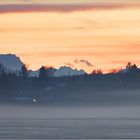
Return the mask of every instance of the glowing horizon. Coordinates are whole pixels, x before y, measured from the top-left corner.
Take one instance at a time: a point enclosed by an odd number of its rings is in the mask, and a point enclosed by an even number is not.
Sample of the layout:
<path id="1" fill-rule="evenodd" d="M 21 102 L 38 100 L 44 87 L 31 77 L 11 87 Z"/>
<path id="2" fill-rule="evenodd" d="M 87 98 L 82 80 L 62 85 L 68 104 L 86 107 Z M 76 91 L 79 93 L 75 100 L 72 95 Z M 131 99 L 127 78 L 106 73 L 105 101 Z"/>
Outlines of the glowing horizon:
<path id="1" fill-rule="evenodd" d="M 15 0 L 11 1 L 5 0 L 0 2 L 0 17 L 1 21 L 0 26 L 0 53 L 10 53 L 15 54 L 21 58 L 25 64 L 29 64 L 30 68 L 34 69 L 38 69 L 42 65 L 50 65 L 57 67 L 68 64 L 73 64 L 75 68 L 87 70 L 85 71 L 90 72 L 94 69 L 103 69 L 103 71 L 108 71 L 111 69 L 123 68 L 127 62 L 131 61 L 133 63 L 140 65 L 140 2 L 134 0 L 130 0 L 118 1 L 116 3 L 112 0 L 104 0 L 98 1 L 89 0 L 87 1 L 79 0 L 68 2 L 64 0 L 59 1 L 59 3 L 55 0 L 40 1 L 36 0 L 32 0 L 20 1 Z M 85 60 L 94 65 L 90 66 L 82 64 L 78 64 L 74 63 L 74 60 Z"/>

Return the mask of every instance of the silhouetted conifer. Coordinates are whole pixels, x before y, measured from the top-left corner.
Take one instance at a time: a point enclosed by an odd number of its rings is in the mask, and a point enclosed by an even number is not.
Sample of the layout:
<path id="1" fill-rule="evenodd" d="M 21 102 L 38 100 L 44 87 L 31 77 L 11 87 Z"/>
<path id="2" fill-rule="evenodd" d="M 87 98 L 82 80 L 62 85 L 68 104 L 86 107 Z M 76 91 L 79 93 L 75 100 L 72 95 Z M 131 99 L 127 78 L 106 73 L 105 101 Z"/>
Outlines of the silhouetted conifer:
<path id="1" fill-rule="evenodd" d="M 23 65 L 21 71 L 21 75 L 23 78 L 27 78 L 28 76 L 28 71 L 26 65 Z"/>

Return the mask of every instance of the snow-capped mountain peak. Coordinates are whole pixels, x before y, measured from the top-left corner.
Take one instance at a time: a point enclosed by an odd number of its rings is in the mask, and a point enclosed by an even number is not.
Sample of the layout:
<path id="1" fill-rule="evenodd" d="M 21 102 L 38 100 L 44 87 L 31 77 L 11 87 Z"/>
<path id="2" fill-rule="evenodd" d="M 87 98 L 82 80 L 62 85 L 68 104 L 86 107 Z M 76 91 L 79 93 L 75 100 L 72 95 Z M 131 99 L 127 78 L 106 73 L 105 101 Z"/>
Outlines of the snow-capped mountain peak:
<path id="1" fill-rule="evenodd" d="M 86 74 L 86 72 L 82 70 L 72 69 L 71 67 L 63 66 L 58 69 L 56 69 L 55 73 L 54 71 L 54 76 L 57 77 L 65 76 L 69 76 L 82 75 Z"/>
<path id="2" fill-rule="evenodd" d="M 0 64 L 9 72 L 21 71 L 21 69 L 23 65 L 22 60 L 21 62 L 20 58 L 15 55 L 11 54 L 1 54 L 0 57 Z"/>
<path id="3" fill-rule="evenodd" d="M 20 59 L 20 58 L 15 55 L 11 54 L 0 54 L 0 65 L 2 65 L 4 67 L 5 71 L 5 73 L 16 73 L 18 75 L 20 74 L 22 67 L 24 64 Z M 87 73 L 86 72 L 82 70 L 72 69 L 71 67 L 63 66 L 59 68 L 58 69 L 54 68 L 54 72 L 52 76 L 56 77 L 69 76 L 83 75 Z M 31 77 L 39 77 L 39 75 L 40 69 L 35 71 L 29 70 L 28 71 L 28 76 Z M 47 71 L 47 68 L 46 69 Z"/>

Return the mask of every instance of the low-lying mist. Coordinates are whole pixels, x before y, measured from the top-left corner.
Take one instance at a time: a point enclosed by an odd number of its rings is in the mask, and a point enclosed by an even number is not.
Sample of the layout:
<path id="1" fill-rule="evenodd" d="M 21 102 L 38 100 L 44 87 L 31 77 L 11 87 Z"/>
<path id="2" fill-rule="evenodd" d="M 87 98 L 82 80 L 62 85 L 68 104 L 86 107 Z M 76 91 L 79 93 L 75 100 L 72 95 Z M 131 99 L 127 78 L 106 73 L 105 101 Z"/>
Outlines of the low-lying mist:
<path id="1" fill-rule="evenodd" d="M 34 105 L 23 105 L 25 106 L 17 105 L 1 105 L 0 108 L 0 118 L 23 118 L 42 119 L 67 119 L 78 118 L 76 119 L 85 118 L 138 118 L 140 115 L 140 106 L 100 106 L 89 106 L 85 107 L 75 106 L 69 107 L 71 106 L 65 107 L 60 106 L 58 107 L 53 107 Z"/>

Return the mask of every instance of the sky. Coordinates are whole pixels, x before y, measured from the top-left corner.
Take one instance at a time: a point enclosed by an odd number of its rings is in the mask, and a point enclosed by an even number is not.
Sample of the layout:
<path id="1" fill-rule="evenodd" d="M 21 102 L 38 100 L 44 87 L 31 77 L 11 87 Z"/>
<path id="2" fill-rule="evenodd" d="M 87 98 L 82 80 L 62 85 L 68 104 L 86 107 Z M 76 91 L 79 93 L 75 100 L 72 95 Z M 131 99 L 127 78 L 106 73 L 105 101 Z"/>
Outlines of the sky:
<path id="1" fill-rule="evenodd" d="M 79 69 L 83 69 L 88 72 L 90 72 L 94 69 L 101 69 L 106 72 L 112 69 L 124 68 L 128 61 L 135 63 L 140 66 L 140 0 L 69 0 L 0 0 L 0 53 L 5 54 L 10 53 L 15 54 L 20 57 L 23 62 L 28 65 L 30 69 L 36 70 L 43 65 L 58 67 L 65 65 Z"/>

